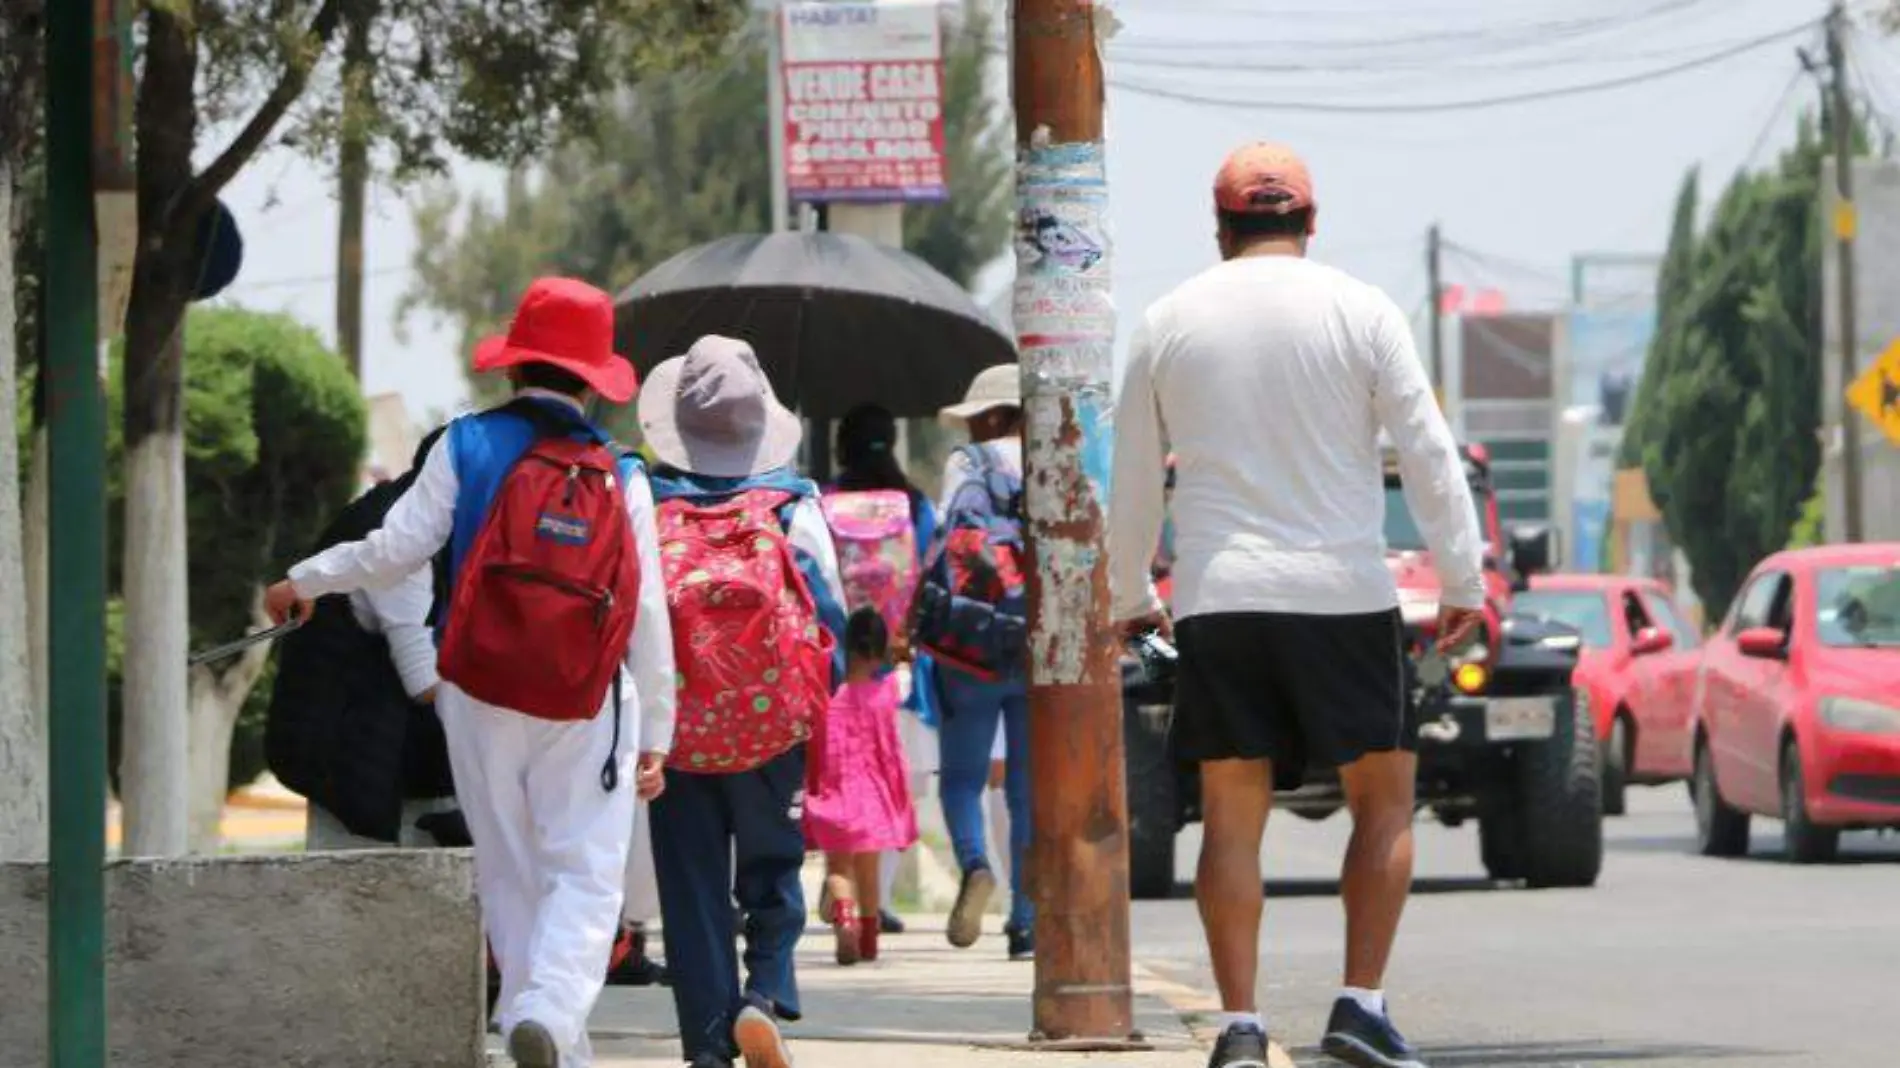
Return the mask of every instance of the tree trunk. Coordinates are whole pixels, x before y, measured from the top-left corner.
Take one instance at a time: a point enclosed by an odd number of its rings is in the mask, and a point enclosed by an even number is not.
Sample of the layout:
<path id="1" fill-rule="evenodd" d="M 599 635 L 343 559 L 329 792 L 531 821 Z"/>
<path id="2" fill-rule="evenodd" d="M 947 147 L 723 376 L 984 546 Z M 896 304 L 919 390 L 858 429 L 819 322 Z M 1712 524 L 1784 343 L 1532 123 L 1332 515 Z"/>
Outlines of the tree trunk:
<path id="1" fill-rule="evenodd" d="M 125 643 L 122 678 L 123 750 L 121 777 L 125 816 L 125 852 L 134 856 L 174 856 L 188 851 L 188 724 L 187 701 L 188 614 L 182 436 L 175 428 L 149 433 L 127 451 L 123 581 Z"/>
<path id="2" fill-rule="evenodd" d="M 147 8 L 145 57 L 136 106 L 140 239 L 127 318 L 123 418 L 125 508 L 122 588 L 125 616 L 122 686 L 123 732 L 121 787 L 125 825 L 124 851 L 131 856 L 173 856 L 186 852 L 189 842 L 186 538 L 182 438 L 184 315 L 197 270 L 194 255 L 196 218 L 181 218 L 174 210 L 192 181 L 197 119 L 195 93 L 197 52 L 188 27 L 167 4 Z"/>
<path id="3" fill-rule="evenodd" d="M 221 818 L 229 790 L 229 757 L 236 719 L 268 661 L 269 646 L 261 643 L 246 650 L 236 660 L 222 665 L 204 665 L 190 669 L 189 728 L 190 750 L 190 850 L 195 853 L 215 853 L 222 843 Z"/>
<path id="4" fill-rule="evenodd" d="M 7 158 L 0 156 L 0 858 L 44 858 L 46 848 L 45 740 L 33 698 L 33 679 L 29 668 L 16 417 L 17 413 L 14 252 L 15 223 L 13 201 L 15 173 Z"/>

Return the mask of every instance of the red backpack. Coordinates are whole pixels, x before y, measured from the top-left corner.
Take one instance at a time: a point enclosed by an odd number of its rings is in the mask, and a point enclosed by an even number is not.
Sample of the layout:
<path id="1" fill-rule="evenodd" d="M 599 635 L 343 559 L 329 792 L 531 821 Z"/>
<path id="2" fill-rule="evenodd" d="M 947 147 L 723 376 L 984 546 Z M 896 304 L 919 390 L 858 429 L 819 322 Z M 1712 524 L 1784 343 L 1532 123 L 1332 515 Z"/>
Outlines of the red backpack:
<path id="1" fill-rule="evenodd" d="M 502 479 L 483 525 L 459 568 L 439 654 L 440 676 L 477 700 L 548 721 L 585 721 L 598 715 L 610 687 L 617 687 L 636 615 L 640 581 L 638 554 L 620 485 L 618 457 L 607 442 L 545 435 L 534 442 Z"/>
<path id="2" fill-rule="evenodd" d="M 810 737 L 812 722 L 829 701 L 833 638 L 819 623 L 815 600 L 797 564 L 778 514 L 794 497 L 782 491 L 755 489 L 711 505 L 681 496 L 658 503 L 658 531 L 680 683 L 670 766 L 693 773 L 728 774 L 749 771 L 777 757 Z"/>

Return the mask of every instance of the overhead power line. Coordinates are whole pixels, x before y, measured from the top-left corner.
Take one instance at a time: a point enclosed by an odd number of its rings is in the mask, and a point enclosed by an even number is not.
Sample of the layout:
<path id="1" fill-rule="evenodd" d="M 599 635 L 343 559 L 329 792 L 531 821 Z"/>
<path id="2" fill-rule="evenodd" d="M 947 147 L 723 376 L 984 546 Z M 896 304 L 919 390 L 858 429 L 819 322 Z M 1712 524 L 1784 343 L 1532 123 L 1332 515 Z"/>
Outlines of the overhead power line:
<path id="1" fill-rule="evenodd" d="M 1819 20 L 1808 20 L 1794 27 L 1736 44 L 1681 63 L 1598 81 L 1488 97 L 1443 101 L 1367 103 L 1340 103 L 1310 100 L 1279 101 L 1228 97 L 1116 78 L 1107 80 L 1112 87 L 1155 98 L 1215 107 L 1259 111 L 1283 111 L 1334 114 L 1412 114 L 1453 112 L 1503 107 L 1608 91 L 1659 80 L 1712 66 L 1746 53 L 1809 33 L 1819 25 Z"/>
<path id="2" fill-rule="evenodd" d="M 1354 51 L 1367 52 L 1430 45 L 1445 45 L 1464 51 L 1480 46 L 1519 43 L 1526 45 L 1545 45 L 1556 39 L 1572 38 L 1626 27 L 1680 12 L 1714 0 L 1664 0 L 1647 8 L 1604 15 L 1539 22 L 1525 22 L 1500 25 L 1468 25 L 1455 29 L 1437 29 L 1376 38 L 1329 37 L 1271 41 L 1273 48 L 1290 51 Z M 1230 50 L 1257 46 L 1268 42 L 1233 38 L 1144 38 L 1135 32 L 1111 42 L 1111 51 L 1137 50 L 1180 51 Z"/>

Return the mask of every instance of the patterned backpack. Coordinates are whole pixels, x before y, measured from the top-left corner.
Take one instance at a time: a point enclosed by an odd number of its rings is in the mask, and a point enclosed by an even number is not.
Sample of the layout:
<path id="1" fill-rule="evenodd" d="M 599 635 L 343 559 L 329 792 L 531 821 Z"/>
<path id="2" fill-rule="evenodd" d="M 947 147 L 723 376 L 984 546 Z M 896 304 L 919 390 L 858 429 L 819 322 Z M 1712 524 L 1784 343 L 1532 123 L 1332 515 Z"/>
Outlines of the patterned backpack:
<path id="1" fill-rule="evenodd" d="M 901 634 L 919 575 L 916 539 L 909 494 L 901 490 L 828 492 L 820 502 L 836 547 L 844 590 L 847 614 L 867 605 L 879 612 L 892 634 Z"/>
<path id="2" fill-rule="evenodd" d="M 679 679 L 675 737 L 668 764 L 681 771 L 710 774 L 741 773 L 769 762 L 810 737 L 812 720 L 828 705 L 834 639 L 819 623 L 816 604 L 795 559 L 779 515 L 794 495 L 756 488 L 712 504 L 682 496 L 663 500 L 657 506 L 658 531 Z"/>
<path id="3" fill-rule="evenodd" d="M 986 680 L 1012 680 L 1026 673 L 1027 637 L 1026 551 L 1022 523 L 1023 480 L 999 465 L 989 448 L 975 444 L 960 450 L 969 460 L 974 476 L 962 485 L 948 505 L 926 560 L 910 617 L 911 643 L 947 665 Z"/>

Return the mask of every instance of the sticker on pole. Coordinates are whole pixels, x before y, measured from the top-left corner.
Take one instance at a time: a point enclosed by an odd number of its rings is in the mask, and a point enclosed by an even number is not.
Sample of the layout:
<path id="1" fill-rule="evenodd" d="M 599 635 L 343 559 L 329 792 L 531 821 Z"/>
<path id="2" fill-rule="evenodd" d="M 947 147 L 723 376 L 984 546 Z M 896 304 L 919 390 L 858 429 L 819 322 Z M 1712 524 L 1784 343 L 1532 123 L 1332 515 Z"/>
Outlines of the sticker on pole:
<path id="1" fill-rule="evenodd" d="M 1846 400 L 1868 420 L 1884 433 L 1891 443 L 1900 447 L 1900 339 L 1896 339 L 1846 390 Z"/>
<path id="2" fill-rule="evenodd" d="M 793 2 L 783 6 L 780 23 L 785 110 L 782 129 L 787 189 L 793 201 L 903 202 L 941 200 L 947 198 L 942 47 L 939 5 L 932 0 L 888 0 L 884 2 Z"/>

